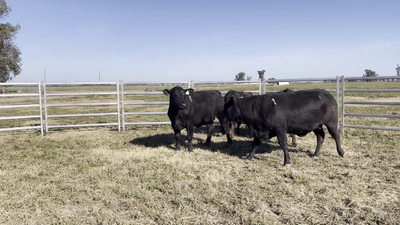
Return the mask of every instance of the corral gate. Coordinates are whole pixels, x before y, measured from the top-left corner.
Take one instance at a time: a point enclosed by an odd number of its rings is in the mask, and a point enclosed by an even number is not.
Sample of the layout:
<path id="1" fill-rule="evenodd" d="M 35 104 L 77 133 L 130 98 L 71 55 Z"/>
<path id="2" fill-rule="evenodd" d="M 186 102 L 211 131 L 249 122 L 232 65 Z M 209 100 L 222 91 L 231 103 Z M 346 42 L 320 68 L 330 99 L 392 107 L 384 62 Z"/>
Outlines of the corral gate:
<path id="1" fill-rule="evenodd" d="M 110 126 L 117 126 L 120 132 L 120 104 L 119 81 L 115 82 L 88 82 L 66 83 L 44 83 L 44 94 L 45 122 L 46 133 L 52 128 L 68 128 L 87 127 Z M 113 116 L 117 117 L 117 121 L 112 123 L 84 124 L 63 124 L 49 125 L 49 120 L 51 119 L 73 117 L 88 117 L 90 116 Z M 100 102 L 80 103 L 58 104 L 49 104 L 47 99 L 52 97 L 57 98 L 61 98 L 67 96 L 101 96 L 99 95 L 111 96 L 116 96 L 116 102 Z M 70 107 L 95 107 L 97 106 L 116 106 L 115 112 L 107 113 L 102 113 L 60 114 L 49 114 L 49 108 Z M 88 85 L 97 87 L 102 86 L 109 86 L 114 87 L 115 91 L 107 92 L 76 92 L 77 86 L 88 86 Z M 58 87 L 61 86 L 74 87 L 75 91 L 74 92 L 48 93 L 48 88 L 54 87 Z"/>

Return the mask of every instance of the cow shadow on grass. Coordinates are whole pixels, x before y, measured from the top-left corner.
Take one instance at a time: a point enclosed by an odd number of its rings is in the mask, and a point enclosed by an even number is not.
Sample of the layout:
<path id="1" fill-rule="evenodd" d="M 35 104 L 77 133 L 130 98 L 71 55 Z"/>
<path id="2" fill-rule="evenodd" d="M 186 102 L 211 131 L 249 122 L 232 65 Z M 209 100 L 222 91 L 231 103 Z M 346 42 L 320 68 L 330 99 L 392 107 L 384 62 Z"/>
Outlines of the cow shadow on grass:
<path id="1" fill-rule="evenodd" d="M 194 133 L 193 142 L 193 147 L 195 152 L 198 149 L 212 151 L 216 151 L 225 154 L 233 156 L 242 157 L 246 156 L 252 149 L 252 138 L 248 138 L 247 140 L 238 140 L 233 137 L 233 142 L 230 146 L 226 140 L 225 135 L 221 134 L 219 129 L 216 129 L 211 140 L 211 148 L 205 145 L 205 138 L 196 137 L 196 133 L 206 133 L 206 128 L 201 127 L 197 128 L 197 126 Z M 165 147 L 175 151 L 175 137 L 172 132 L 168 133 L 157 134 L 149 136 L 136 138 L 130 141 L 130 144 L 139 145 L 150 148 Z M 268 154 L 274 151 L 282 151 L 278 143 L 271 143 L 265 142 L 256 150 L 256 156 L 259 154 Z M 183 134 L 181 136 L 181 151 L 187 151 L 188 144 L 186 140 L 187 136 Z M 289 146 L 289 152 L 298 152 L 303 151 Z M 224 141 L 216 141 L 215 136 L 224 137 Z"/>

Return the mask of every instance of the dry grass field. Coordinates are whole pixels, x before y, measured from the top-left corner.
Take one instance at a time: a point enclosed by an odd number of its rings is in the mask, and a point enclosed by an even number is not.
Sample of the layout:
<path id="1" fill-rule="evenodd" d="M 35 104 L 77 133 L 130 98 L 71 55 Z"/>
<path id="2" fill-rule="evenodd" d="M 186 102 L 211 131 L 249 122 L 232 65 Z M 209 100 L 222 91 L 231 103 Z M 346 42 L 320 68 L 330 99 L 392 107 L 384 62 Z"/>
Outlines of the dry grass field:
<path id="1" fill-rule="evenodd" d="M 319 160 L 310 159 L 310 155 L 315 149 L 316 139 L 313 133 L 298 139 L 298 148 L 290 147 L 292 167 L 283 167 L 283 153 L 274 137 L 270 146 L 264 145 L 257 153 L 257 159 L 251 161 L 243 159 L 237 152 L 247 152 L 251 147 L 251 138 L 235 136 L 232 147 L 227 146 L 225 136 L 220 134 L 218 126 L 212 139 L 213 145 L 211 150 L 203 146 L 206 136 L 204 128 L 195 129 L 194 153 L 188 153 L 184 147 L 182 151 L 174 151 L 174 135 L 169 125 L 153 126 L 128 126 L 126 131 L 118 132 L 115 126 L 105 127 L 52 129 L 42 137 L 39 131 L 12 131 L 0 133 L 0 224 L 400 224 L 400 132 L 348 129 L 341 140 L 345 155 L 344 159 L 338 156 L 333 139 L 327 134 Z M 75 117 L 49 120 L 49 124 L 70 124 L 116 122 L 116 116 L 103 117 Z M 104 107 L 85 107 L 49 108 L 49 114 L 91 113 L 98 112 L 116 112 L 116 106 Z M 400 106 L 358 106 L 348 105 L 345 112 L 400 114 Z M 400 93 L 347 93 L 345 99 L 400 101 Z M 112 102 L 116 97 L 96 96 L 49 98 L 47 103 Z M 400 127 L 400 119 L 358 118 L 347 117 L 346 124 L 393 126 Z M 348 83 L 346 88 L 398 88 L 399 83 Z M 38 109 L 0 109 L 0 116 L 34 115 L 38 113 Z M 305 89 L 318 87 L 334 89 L 335 84 L 303 84 L 280 87 L 267 87 L 271 89 Z M 0 121 L 0 128 L 36 125 L 40 120 L 27 120 Z M 126 101 L 168 101 L 168 96 L 128 96 Z M 166 116 L 129 116 L 126 121 L 169 121 Z M 168 106 L 129 106 L 126 111 L 166 111 Z M 35 104 L 35 99 L 0 98 L 0 104 Z M 226 90 L 232 89 L 257 90 L 257 87 L 235 86 L 210 86 L 196 88 Z M 162 91 L 166 86 L 128 87 L 124 90 Z M 51 92 L 61 92 L 67 89 L 55 88 Z M 99 87 L 98 91 L 111 91 Z"/>

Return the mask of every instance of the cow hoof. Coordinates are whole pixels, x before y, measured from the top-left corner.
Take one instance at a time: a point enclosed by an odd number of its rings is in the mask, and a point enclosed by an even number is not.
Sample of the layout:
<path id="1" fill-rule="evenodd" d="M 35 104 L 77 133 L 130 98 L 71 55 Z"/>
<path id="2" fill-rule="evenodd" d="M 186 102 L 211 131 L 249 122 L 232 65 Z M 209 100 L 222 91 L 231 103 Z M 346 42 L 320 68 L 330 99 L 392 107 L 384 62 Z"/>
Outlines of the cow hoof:
<path id="1" fill-rule="evenodd" d="M 320 158 L 317 156 L 312 155 L 314 156 L 310 157 L 314 160 L 318 160 Z"/>
<path id="2" fill-rule="evenodd" d="M 343 159 L 345 153 L 342 149 L 342 151 L 343 152 L 339 153 L 339 157 L 340 155 Z"/>

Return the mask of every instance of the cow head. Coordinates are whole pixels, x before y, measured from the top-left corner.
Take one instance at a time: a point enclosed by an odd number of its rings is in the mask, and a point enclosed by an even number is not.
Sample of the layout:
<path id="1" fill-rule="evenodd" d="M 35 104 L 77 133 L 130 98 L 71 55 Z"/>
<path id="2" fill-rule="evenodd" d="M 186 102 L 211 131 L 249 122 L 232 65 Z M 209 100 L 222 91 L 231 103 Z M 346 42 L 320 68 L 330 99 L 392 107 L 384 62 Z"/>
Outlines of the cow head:
<path id="1" fill-rule="evenodd" d="M 232 97 L 228 99 L 224 106 L 224 108 L 223 113 L 228 120 L 229 121 L 240 122 L 240 114 L 241 116 L 240 110 L 236 103 L 237 101 L 238 100 L 234 97 Z"/>
<path id="2" fill-rule="evenodd" d="M 231 90 L 227 92 L 224 97 L 225 103 L 226 103 L 233 98 L 245 98 L 253 96 L 254 95 L 250 92 L 240 91 Z"/>
<path id="3" fill-rule="evenodd" d="M 163 92 L 166 96 L 170 95 L 170 106 L 180 109 L 185 109 L 187 108 L 187 104 L 192 101 L 190 95 L 194 90 L 190 88 L 188 89 L 183 89 L 182 87 L 178 86 L 175 87 L 169 90 L 168 89 L 164 89 Z"/>

